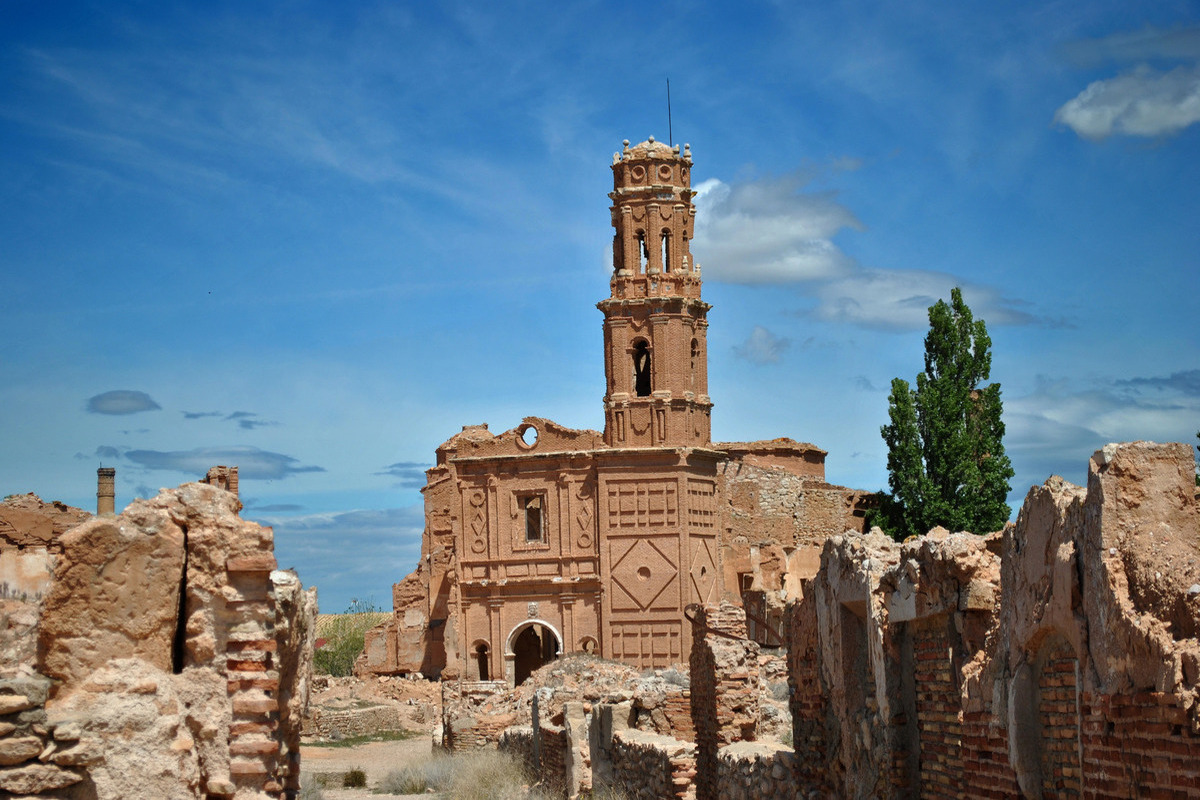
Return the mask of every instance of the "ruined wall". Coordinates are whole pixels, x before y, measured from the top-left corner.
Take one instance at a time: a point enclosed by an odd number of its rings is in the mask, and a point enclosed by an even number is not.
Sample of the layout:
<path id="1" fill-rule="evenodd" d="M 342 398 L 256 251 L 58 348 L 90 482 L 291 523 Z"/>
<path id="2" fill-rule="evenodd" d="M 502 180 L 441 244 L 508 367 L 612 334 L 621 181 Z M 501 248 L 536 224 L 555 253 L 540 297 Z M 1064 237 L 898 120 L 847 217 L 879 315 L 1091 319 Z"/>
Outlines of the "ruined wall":
<path id="1" fill-rule="evenodd" d="M 15 666 L 24 677 L 0 687 L 17 719 L 0 734 L 0 789 L 25 795 L 56 792 L 79 800 L 138 797 L 189 798 L 279 798 L 298 787 L 300 718 L 307 704 L 316 593 L 304 591 L 293 573 L 275 571 L 271 530 L 239 519 L 237 498 L 225 490 L 189 483 L 128 507 L 120 516 L 95 519 L 69 529 L 59 537 L 53 582 L 25 635 L 37 643 L 34 657 Z M 38 736 L 48 745 L 34 753 L 31 740 Z"/>
<path id="2" fill-rule="evenodd" d="M 690 659 L 692 716 L 696 732 L 697 756 L 696 788 L 698 800 L 715 800 L 719 795 L 717 752 L 723 746 L 740 741 L 753 741 L 756 737 L 759 713 L 758 700 L 759 691 L 758 644 L 746 639 L 745 612 L 730 603 L 724 601 L 719 607 L 696 608 L 693 613 L 693 646 Z"/>
<path id="3" fill-rule="evenodd" d="M 794 737 L 799 752 L 797 782 L 803 790 L 828 789 L 844 797 L 1200 797 L 1200 524 L 1188 446 L 1137 443 L 1108 446 L 1091 459 L 1087 491 L 1055 478 L 1029 492 L 1016 524 L 987 537 L 937 531 L 899 545 L 879 535 L 833 537 L 824 548 L 821 572 L 788 615 Z M 829 764 L 823 776 L 813 764 Z"/>

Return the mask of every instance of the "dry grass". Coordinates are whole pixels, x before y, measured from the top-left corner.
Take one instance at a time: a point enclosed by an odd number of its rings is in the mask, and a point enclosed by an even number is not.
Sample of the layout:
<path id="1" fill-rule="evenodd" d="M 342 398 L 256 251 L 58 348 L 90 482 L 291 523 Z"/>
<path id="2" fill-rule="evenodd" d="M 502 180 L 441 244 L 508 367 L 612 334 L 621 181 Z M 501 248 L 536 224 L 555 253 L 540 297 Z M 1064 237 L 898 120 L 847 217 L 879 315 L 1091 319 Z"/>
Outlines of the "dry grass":
<path id="1" fill-rule="evenodd" d="M 340 622 L 346 617 L 352 617 L 360 621 L 368 627 L 374 627 L 386 621 L 393 615 L 389 612 L 381 611 L 352 614 L 319 614 L 317 618 L 316 633 L 317 638 L 327 638 L 340 627 Z"/>
<path id="2" fill-rule="evenodd" d="M 412 764 L 388 774 L 379 786 L 380 791 L 396 794 L 422 794 L 431 791 L 444 800 L 536 800 L 557 795 L 544 795 L 530 787 L 531 781 L 522 764 L 511 756 L 489 749 L 451 754 L 435 754 L 424 761 Z"/>

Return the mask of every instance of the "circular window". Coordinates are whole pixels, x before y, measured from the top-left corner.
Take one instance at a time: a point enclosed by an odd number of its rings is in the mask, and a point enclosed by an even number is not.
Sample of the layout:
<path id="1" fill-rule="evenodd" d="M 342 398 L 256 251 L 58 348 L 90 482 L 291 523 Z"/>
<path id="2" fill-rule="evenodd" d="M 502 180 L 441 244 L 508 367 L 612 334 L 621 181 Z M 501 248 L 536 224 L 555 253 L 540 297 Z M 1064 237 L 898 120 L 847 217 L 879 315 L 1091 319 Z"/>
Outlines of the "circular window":
<path id="1" fill-rule="evenodd" d="M 518 431 L 518 444 L 527 449 L 532 448 L 537 444 L 539 433 L 537 428 L 533 425 L 528 424 L 522 426 Z"/>
<path id="2" fill-rule="evenodd" d="M 635 165 L 631 171 L 631 176 L 634 181 L 640 182 L 645 179 L 646 173 L 644 166 L 640 165 Z"/>
<path id="3" fill-rule="evenodd" d="M 658 173 L 660 179 L 666 181 L 671 179 L 672 175 L 672 170 L 670 166 L 665 164 L 659 166 Z"/>

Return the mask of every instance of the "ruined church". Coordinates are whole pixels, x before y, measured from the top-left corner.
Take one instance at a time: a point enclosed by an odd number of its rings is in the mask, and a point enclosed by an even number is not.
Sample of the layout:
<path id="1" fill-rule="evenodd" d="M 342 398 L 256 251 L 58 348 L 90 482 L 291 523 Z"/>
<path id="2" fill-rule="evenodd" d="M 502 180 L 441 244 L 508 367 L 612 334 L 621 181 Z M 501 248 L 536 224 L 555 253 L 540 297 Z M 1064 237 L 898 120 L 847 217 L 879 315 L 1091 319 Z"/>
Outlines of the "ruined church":
<path id="1" fill-rule="evenodd" d="M 498 435 L 484 425 L 468 425 L 440 446 L 424 487 L 425 519 L 421 558 L 415 571 L 393 586 L 394 617 L 369 633 L 358 671 L 520 684 L 534 669 L 564 653 L 586 652 L 646 669 L 684 662 L 692 646 L 686 607 L 729 599 L 746 607 L 751 636 L 765 645 L 778 645 L 783 601 L 816 573 L 825 537 L 851 529 L 861 531 L 868 494 L 825 483 L 823 449 L 786 438 L 746 443 L 713 443 L 707 368 L 708 304 L 701 298 L 701 270 L 690 251 L 696 219 L 690 150 L 649 139 L 612 156 L 613 267 L 609 295 L 596 305 L 603 315 L 604 431 L 574 430 L 534 416 Z"/>

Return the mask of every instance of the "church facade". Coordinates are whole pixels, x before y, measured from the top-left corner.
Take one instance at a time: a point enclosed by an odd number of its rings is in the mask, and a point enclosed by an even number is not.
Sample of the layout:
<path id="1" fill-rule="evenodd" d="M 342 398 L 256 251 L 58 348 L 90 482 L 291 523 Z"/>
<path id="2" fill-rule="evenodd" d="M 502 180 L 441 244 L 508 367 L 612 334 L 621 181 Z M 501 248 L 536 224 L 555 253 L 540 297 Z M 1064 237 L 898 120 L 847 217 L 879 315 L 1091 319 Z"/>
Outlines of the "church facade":
<path id="1" fill-rule="evenodd" d="M 781 603 L 815 573 L 821 544 L 828 534 L 861 529 L 868 495 L 824 482 L 824 450 L 788 439 L 746 443 L 712 443 L 707 370 L 707 304 L 701 298 L 701 271 L 689 252 L 695 224 L 690 152 L 651 139 L 613 155 L 612 209 L 614 263 L 609 295 L 596 305 L 604 315 L 604 432 L 566 428 L 546 419 L 528 417 L 516 428 L 494 435 L 485 425 L 468 426 L 441 445 L 427 477 L 422 558 L 415 571 L 393 587 L 394 617 L 369 633 L 358 670 L 380 674 L 411 674 L 520 684 L 534 669 L 565 652 L 586 652 L 649 669 L 685 661 L 692 643 L 684 608 L 729 597 L 743 603 L 752 614 L 752 634 L 766 645 L 776 643 Z"/>

